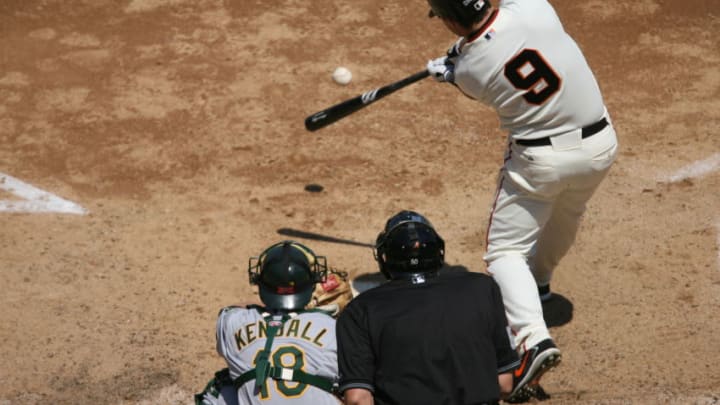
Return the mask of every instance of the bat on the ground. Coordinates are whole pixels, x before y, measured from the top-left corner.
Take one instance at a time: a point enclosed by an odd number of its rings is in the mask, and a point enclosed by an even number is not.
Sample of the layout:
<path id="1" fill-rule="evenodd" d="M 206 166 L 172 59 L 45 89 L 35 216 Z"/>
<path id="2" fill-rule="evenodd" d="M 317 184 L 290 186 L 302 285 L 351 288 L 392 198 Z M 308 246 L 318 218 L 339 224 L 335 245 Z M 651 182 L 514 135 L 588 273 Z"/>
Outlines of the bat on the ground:
<path id="1" fill-rule="evenodd" d="M 374 102 L 407 86 L 429 76 L 428 70 L 423 70 L 398 81 L 366 92 L 361 95 L 347 100 L 311 115 L 306 118 L 305 122 L 305 126 L 308 131 L 314 131 L 329 125 L 353 113 L 366 107 Z"/>

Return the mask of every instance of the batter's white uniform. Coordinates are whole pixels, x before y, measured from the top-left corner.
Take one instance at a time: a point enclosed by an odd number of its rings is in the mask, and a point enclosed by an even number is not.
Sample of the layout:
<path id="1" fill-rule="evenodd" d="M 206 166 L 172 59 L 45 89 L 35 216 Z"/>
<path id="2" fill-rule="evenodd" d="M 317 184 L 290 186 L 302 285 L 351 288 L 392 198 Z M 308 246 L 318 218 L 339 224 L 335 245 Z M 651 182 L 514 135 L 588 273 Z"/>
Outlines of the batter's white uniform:
<path id="1" fill-rule="evenodd" d="M 285 322 L 281 331 L 277 333 L 273 341 L 269 359 L 271 365 L 277 367 L 298 368 L 307 373 L 337 380 L 338 375 L 335 321 L 331 316 L 318 312 L 304 312 L 298 314 Z M 227 361 L 231 378 L 235 379 L 247 371 L 255 368 L 256 355 L 266 346 L 266 325 L 263 316 L 258 310 L 233 307 L 229 307 L 222 310 L 218 318 L 216 327 L 217 351 Z M 259 393 L 254 396 L 255 380 L 249 381 L 237 390 L 237 398 L 240 404 L 272 405 L 279 404 L 338 405 L 339 401 L 334 395 L 311 385 L 267 378 L 268 396 L 264 397 Z M 228 402 L 226 393 L 220 399 Z"/>
<path id="2" fill-rule="evenodd" d="M 603 118 L 610 122 L 598 85 L 579 47 L 565 31 L 552 6 L 546 0 L 501 0 L 498 9 L 492 14 L 487 23 L 462 46 L 460 55 L 455 58 L 455 84 L 466 94 L 495 108 L 503 128 L 509 132 L 509 146 L 499 178 L 497 194 L 488 230 L 486 261 L 490 272 L 501 288 L 509 323 L 515 335 L 515 342 L 522 350 L 550 337 L 543 318 L 537 287 L 549 284 L 554 268 L 572 245 L 586 204 L 605 176 L 616 156 L 617 140 L 611 123 L 595 134 L 582 139 L 582 128 L 597 123 Z M 517 141 L 549 137 L 547 146 L 523 146 Z"/>

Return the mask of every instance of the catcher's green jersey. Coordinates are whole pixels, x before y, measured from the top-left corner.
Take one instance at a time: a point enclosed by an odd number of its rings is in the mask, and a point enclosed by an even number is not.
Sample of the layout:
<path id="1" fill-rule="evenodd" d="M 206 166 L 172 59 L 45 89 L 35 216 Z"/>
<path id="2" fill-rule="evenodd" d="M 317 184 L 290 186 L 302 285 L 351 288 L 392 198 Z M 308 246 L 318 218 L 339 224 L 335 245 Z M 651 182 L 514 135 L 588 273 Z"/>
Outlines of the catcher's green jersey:
<path id="1" fill-rule="evenodd" d="M 273 340 L 269 358 L 271 366 L 300 369 L 307 373 L 333 379 L 337 379 L 337 351 L 334 318 L 319 312 L 302 312 L 286 321 Z M 235 379 L 248 370 L 254 369 L 258 354 L 265 348 L 267 336 L 267 326 L 262 315 L 258 310 L 234 307 L 227 307 L 220 312 L 217 322 L 217 351 L 227 361 L 231 377 Z M 267 382 L 267 396 L 260 393 L 254 396 L 255 380 L 251 380 L 238 389 L 238 398 L 240 403 L 270 405 L 291 403 L 321 405 L 327 404 L 338 405 L 338 401 L 334 395 L 308 384 L 279 380 L 269 378 Z"/>

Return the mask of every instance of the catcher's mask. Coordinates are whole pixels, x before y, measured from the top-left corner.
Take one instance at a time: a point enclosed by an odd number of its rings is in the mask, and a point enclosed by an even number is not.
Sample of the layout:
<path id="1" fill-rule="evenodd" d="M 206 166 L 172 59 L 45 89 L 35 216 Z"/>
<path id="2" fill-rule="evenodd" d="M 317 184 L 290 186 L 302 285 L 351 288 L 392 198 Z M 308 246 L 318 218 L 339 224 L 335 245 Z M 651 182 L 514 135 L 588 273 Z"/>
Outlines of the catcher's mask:
<path id="1" fill-rule="evenodd" d="M 378 235 L 374 252 L 375 258 L 383 275 L 389 279 L 408 279 L 423 273 L 435 272 L 443 266 L 444 260 L 444 241 L 437 233 L 430 222 L 423 216 L 415 212 L 406 210 L 400 212 L 392 217 L 386 222 L 385 229 Z"/>
<path id="2" fill-rule="evenodd" d="M 267 308 L 292 311 L 303 309 L 311 300 L 315 284 L 319 282 L 324 282 L 327 272 L 326 257 L 315 255 L 313 251 L 301 244 L 293 241 L 282 241 L 269 247 L 258 256 L 249 258 L 249 276 L 251 285 L 258 285 L 260 298 Z"/>

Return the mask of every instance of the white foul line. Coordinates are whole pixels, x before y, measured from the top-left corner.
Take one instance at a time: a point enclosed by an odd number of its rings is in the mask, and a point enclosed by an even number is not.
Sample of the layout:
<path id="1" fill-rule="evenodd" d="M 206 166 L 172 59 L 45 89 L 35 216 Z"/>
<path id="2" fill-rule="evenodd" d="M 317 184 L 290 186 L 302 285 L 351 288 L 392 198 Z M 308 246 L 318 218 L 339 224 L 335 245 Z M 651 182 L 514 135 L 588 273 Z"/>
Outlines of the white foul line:
<path id="1" fill-rule="evenodd" d="M 682 168 L 672 175 L 667 178 L 668 181 L 673 182 L 678 182 L 690 178 L 700 177 L 714 171 L 720 170 L 720 153 L 716 153 L 703 160 L 695 162 Z M 720 220 L 718 220 L 715 225 L 716 231 L 716 246 L 718 251 L 717 260 L 718 266 L 720 269 Z"/>
<path id="2" fill-rule="evenodd" d="M 0 172 L 0 189 L 4 190 L 17 196 L 24 199 L 20 201 L 8 200 L 0 200 L 0 212 L 20 212 L 43 213 L 62 213 L 83 215 L 89 212 L 79 205 L 37 188 L 13 177 Z"/>
<path id="3" fill-rule="evenodd" d="M 716 247 L 718 251 L 717 261 L 718 265 L 718 269 L 720 269 L 720 220 L 718 220 L 716 224 Z"/>
<path id="4" fill-rule="evenodd" d="M 708 158 L 693 163 L 682 168 L 668 178 L 669 182 L 678 182 L 688 178 L 700 177 L 716 170 L 720 169 L 720 153 L 716 153 Z"/>

